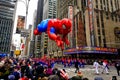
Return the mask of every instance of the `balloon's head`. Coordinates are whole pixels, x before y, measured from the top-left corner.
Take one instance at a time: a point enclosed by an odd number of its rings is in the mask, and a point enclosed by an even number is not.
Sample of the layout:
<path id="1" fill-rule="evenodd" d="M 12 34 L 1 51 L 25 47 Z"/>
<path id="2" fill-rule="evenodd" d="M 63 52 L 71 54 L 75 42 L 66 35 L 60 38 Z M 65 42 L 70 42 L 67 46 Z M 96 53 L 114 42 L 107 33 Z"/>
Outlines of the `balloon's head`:
<path id="1" fill-rule="evenodd" d="M 64 18 L 63 20 L 62 18 L 61 24 L 62 22 L 62 27 L 63 33 L 69 33 L 71 30 L 72 24 L 70 19 Z"/>

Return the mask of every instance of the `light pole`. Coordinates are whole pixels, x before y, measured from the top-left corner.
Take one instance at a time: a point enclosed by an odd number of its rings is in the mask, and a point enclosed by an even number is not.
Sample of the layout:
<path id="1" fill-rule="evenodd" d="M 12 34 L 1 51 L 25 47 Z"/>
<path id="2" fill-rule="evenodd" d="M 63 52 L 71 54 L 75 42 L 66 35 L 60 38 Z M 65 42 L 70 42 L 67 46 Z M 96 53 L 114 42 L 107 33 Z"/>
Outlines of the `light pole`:
<path id="1" fill-rule="evenodd" d="M 26 5 L 26 20 L 25 25 L 26 23 L 25 28 L 27 25 L 27 20 L 28 12 L 29 4 L 30 0 L 25 0 L 26 2 L 25 1 Z"/>
<path id="2" fill-rule="evenodd" d="M 26 16 L 25 20 L 26 18 L 25 22 L 25 26 L 26 28 L 27 20 L 28 12 L 29 4 L 30 0 L 15 0 L 12 2 L 16 2 L 16 6 L 17 6 L 19 1 L 25 4 L 26 10 L 26 15 L 24 16 Z M 17 7 L 16 8 L 17 10 Z"/>
<path id="3" fill-rule="evenodd" d="M 29 4 L 30 0 L 14 0 L 15 3 L 16 1 L 16 10 L 18 9 L 17 5 L 18 7 L 18 2 L 22 2 L 25 6 L 26 9 L 25 12 L 26 10 L 25 15 L 25 28 L 23 30 L 22 29 L 20 33 L 23 38 L 24 36 L 24 41 L 25 47 L 23 51 L 24 55 L 23 53 L 23 56 L 27 56 L 28 46 L 28 39 L 30 31 L 30 30 L 25 29 L 27 28 L 27 20 L 28 14 Z"/>

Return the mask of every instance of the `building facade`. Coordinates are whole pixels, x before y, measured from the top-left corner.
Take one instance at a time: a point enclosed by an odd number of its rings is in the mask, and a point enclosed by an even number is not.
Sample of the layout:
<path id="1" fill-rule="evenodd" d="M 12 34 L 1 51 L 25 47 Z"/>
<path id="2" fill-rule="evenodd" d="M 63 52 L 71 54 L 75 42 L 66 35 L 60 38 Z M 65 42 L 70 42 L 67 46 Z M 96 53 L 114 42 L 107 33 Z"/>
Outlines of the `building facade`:
<path id="1" fill-rule="evenodd" d="M 73 21 L 72 19 L 73 25 L 73 36 L 75 36 L 74 40 L 70 42 L 76 41 L 75 42 L 74 44 L 70 46 L 71 48 L 76 47 L 76 49 L 80 47 L 86 46 L 91 47 L 99 47 L 104 48 L 102 47 L 111 48 L 120 48 L 120 45 L 118 45 L 120 42 L 119 34 L 120 16 L 119 11 L 120 5 L 120 1 L 118 0 L 58 0 L 58 4 L 57 2 L 58 7 L 57 14 L 58 12 L 57 17 L 60 18 L 68 17 L 68 7 L 71 6 L 73 7 Z M 71 40 L 74 38 L 70 39 Z"/>
<path id="2" fill-rule="evenodd" d="M 12 1 L 14 0 L 0 0 L 0 52 L 6 53 L 10 53 L 11 43 L 12 36 L 13 26 L 13 21 L 14 17 L 13 14 L 14 16 L 15 6 L 15 2 Z"/>
<path id="3" fill-rule="evenodd" d="M 57 6 L 57 0 L 44 0 L 44 7 L 43 7 L 43 21 L 44 19 L 53 19 L 53 18 L 56 18 L 56 14 L 58 13 L 56 12 L 57 7 L 56 6 Z M 55 46 L 54 46 L 55 45 L 54 42 L 48 38 L 48 35 L 46 33 L 42 33 L 42 35 L 41 35 L 41 54 L 43 56 L 43 55 L 48 55 L 49 56 L 49 53 L 51 55 L 52 52 L 54 51 L 54 48 Z M 54 44 L 54 45 L 53 44 Z M 54 46 L 54 47 L 53 46 Z"/>
<path id="4" fill-rule="evenodd" d="M 33 42 L 35 46 L 34 51 L 35 56 L 37 57 L 41 57 L 42 56 L 41 53 L 41 46 L 39 45 L 43 45 L 41 43 L 41 35 L 37 35 L 39 36 L 34 36 L 33 38 Z M 38 24 L 42 21 L 43 15 L 43 4 L 44 0 L 38 0 L 37 12 L 36 17 L 35 26 L 34 24 L 35 28 L 36 28 Z"/>

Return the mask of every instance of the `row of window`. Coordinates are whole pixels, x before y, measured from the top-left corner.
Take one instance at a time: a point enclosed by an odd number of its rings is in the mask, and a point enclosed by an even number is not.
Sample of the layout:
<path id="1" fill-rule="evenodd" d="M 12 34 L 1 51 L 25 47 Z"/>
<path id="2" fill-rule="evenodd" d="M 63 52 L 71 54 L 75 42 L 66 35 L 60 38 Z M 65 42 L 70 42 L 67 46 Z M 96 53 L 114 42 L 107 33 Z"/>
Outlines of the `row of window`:
<path id="1" fill-rule="evenodd" d="M 110 19 L 111 17 L 111 20 L 116 22 L 120 22 L 120 16 L 115 13 L 110 13 L 106 12 L 105 15 L 106 13 L 106 19 Z M 99 12 L 98 14 L 99 11 L 101 16 L 102 14 L 103 16 L 103 11 L 100 11 L 96 10 L 95 12 L 97 13 L 97 17 L 99 16 Z M 101 21 L 103 20 L 102 16 L 101 17 L 102 20 Z"/>
<path id="2" fill-rule="evenodd" d="M 10 50 L 10 44 L 9 46 L 10 42 L 11 32 L 12 28 L 11 30 L 12 26 L 12 20 L 11 19 L 1 18 L 0 16 L 0 51 L 5 52 L 9 52 Z"/>
<path id="3" fill-rule="evenodd" d="M 102 10 L 104 9 L 106 11 L 110 11 L 111 10 L 113 12 L 115 10 L 118 10 L 119 8 L 119 0 L 99 0 L 100 1 L 100 5 L 98 2 L 98 0 L 95 1 L 96 3 L 96 8 L 98 8 L 99 4 Z M 113 4 L 115 7 L 115 9 L 113 8 Z"/>
<path id="4" fill-rule="evenodd" d="M 106 19 L 110 19 L 111 17 L 111 20 L 116 22 L 120 22 L 120 16 L 115 13 L 108 14 L 110 13 L 106 12 Z"/>
<path id="5" fill-rule="evenodd" d="M 12 26 L 12 21 L 11 20 L 7 21 L 9 20 L 0 20 L 0 36 L 1 34 L 4 35 L 2 34 L 6 35 L 10 34 L 12 29 L 11 30 Z"/>
<path id="6" fill-rule="evenodd" d="M 96 15 L 97 13 L 96 18 L 98 30 L 98 36 L 99 34 L 98 38 L 99 46 L 102 46 L 101 43 L 103 42 L 104 45 L 103 46 L 106 47 L 106 43 L 105 45 L 106 41 L 106 39 L 104 38 L 102 40 L 101 35 L 104 37 L 105 36 L 104 24 L 103 13 L 103 12 L 98 13 L 97 11 Z M 117 17 L 115 18 L 111 20 L 115 21 L 113 20 L 115 19 L 116 23 L 117 22 L 116 18 L 117 18 L 118 20 L 118 16 L 114 15 L 112 15 Z M 100 23 L 101 20 L 101 25 Z M 100 17 L 99 15 L 100 13 Z M 100 29 L 100 27 L 101 27 L 101 28 Z"/>
<path id="7" fill-rule="evenodd" d="M 96 11 L 96 19 L 98 31 L 97 30 L 98 34 L 98 43 L 99 47 L 104 47 L 102 46 L 107 47 L 106 46 L 105 42 L 106 44 L 106 39 L 104 38 L 102 40 L 101 35 L 104 37 L 105 36 L 104 24 L 103 13 L 102 11 L 98 11 L 100 12 Z M 104 45 L 103 46 L 101 44 L 103 41 Z M 101 21 L 101 25 L 100 23 Z M 101 27 L 101 28 L 100 29 L 100 27 Z"/>
<path id="8" fill-rule="evenodd" d="M 0 8 L 1 6 L 0 11 L 0 51 L 5 52 L 10 52 L 11 37 L 12 32 L 11 34 L 13 27 L 12 29 L 13 25 L 12 26 L 13 22 L 13 19 L 12 21 L 13 17 L 14 9 L 15 4 L 11 3 L 12 0 L 7 1 L 9 0 L 2 0 L 4 1 L 0 1 L 1 3 Z"/>
<path id="9" fill-rule="evenodd" d="M 1 47 L 0 45 L 0 51 L 2 52 L 6 52 L 7 54 L 10 50 L 10 46 L 6 47 Z"/>

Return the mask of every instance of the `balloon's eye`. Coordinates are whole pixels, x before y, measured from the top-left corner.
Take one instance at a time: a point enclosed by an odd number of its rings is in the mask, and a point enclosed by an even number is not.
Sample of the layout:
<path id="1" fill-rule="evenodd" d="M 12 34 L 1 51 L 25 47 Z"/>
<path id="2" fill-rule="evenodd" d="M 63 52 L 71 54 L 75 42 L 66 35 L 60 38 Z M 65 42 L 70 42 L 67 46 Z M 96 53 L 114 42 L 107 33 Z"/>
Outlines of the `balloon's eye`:
<path id="1" fill-rule="evenodd" d="M 64 25 L 61 26 L 63 27 L 61 28 L 66 29 L 66 26 Z"/>

